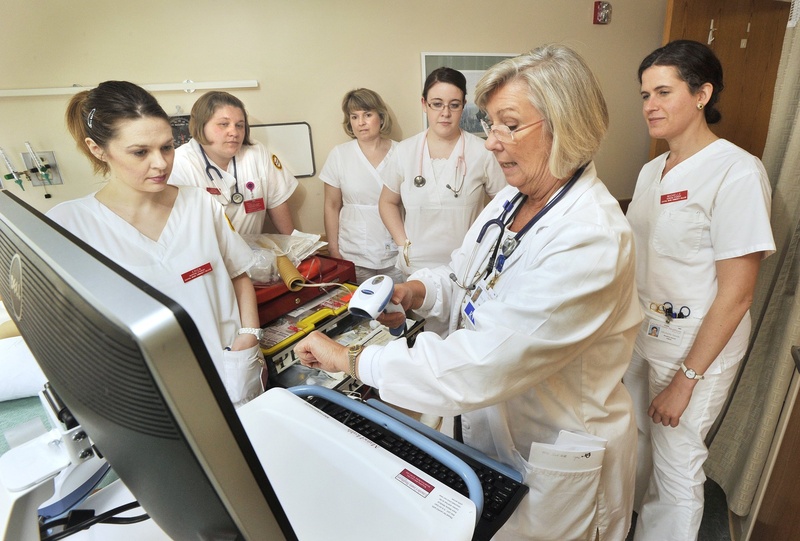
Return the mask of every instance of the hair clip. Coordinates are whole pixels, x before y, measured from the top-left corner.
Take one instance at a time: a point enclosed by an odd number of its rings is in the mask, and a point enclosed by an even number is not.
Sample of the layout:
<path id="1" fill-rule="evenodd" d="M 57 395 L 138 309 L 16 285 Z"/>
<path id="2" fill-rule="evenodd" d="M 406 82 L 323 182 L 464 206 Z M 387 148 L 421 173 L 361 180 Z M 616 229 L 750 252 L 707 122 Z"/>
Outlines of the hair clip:
<path id="1" fill-rule="evenodd" d="M 93 108 L 89 113 L 87 118 L 87 122 L 88 128 L 92 129 L 93 122 L 93 118 L 95 114 L 97 108 Z"/>

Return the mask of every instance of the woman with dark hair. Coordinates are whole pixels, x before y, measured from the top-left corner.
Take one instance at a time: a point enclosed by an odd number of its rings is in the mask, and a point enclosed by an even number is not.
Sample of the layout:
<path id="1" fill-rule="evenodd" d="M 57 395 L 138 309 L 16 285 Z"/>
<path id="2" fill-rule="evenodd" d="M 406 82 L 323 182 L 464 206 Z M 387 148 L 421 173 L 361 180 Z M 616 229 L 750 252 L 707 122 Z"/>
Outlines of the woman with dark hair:
<path id="1" fill-rule="evenodd" d="M 638 513 L 635 540 L 696 540 L 703 512 L 704 464 L 708 454 L 704 439 L 723 405 L 748 345 L 751 324 L 749 312 L 761 259 L 776 251 L 770 227 L 770 186 L 762 162 L 739 147 L 715 135 L 709 126 L 722 118 L 716 106 L 724 82 L 721 63 L 706 45 L 681 39 L 656 50 L 643 60 L 638 70 L 644 115 L 651 137 L 666 140 L 670 150 L 642 167 L 627 215 L 635 234 L 639 299 L 645 315 L 624 382 L 634 399 L 639 433 L 636 503 Z M 660 329 L 657 334 L 647 333 L 654 325 Z"/>
<path id="2" fill-rule="evenodd" d="M 370 89 L 360 88 L 347 92 L 342 101 L 341 108 L 344 116 L 342 126 L 352 141 L 333 147 L 318 177 L 324 182 L 324 222 L 329 251 L 332 256 L 354 262 L 358 284 L 377 274 L 389 275 L 395 282 L 403 281 L 403 276 L 394 265 L 398 252 L 397 246 L 381 220 L 378 210 L 378 201 L 383 185 L 380 175 L 395 148 L 397 143 L 389 138 L 392 128 L 392 121 L 387 106 L 379 95 Z"/>
<path id="3" fill-rule="evenodd" d="M 67 125 L 80 151 L 88 157 L 96 172 L 106 175 L 108 182 L 95 193 L 57 205 L 48 212 L 48 216 L 98 251 L 179 303 L 193 319 L 234 405 L 240 405 L 263 392 L 260 376 L 263 362 L 258 340 L 261 334 L 254 288 L 246 272 L 253 260 L 252 250 L 229 226 L 222 207 L 200 189 L 167 185 L 174 158 L 173 138 L 168 116 L 152 95 L 140 87 L 125 81 L 108 81 L 91 90 L 80 92 L 71 99 L 66 114 Z"/>
<path id="4" fill-rule="evenodd" d="M 406 276 L 417 269 L 437 266 L 448 262 L 453 249 L 460 245 L 465 233 L 483 208 L 486 194 L 492 197 L 506 185 L 501 169 L 491 153 L 486 150 L 481 139 L 462 130 L 459 125 L 466 101 L 466 78 L 461 72 L 443 66 L 433 71 L 425 81 L 421 101 L 429 126 L 427 130 L 401 142 L 392 156 L 382 174 L 385 185 L 381 193 L 379 205 L 381 218 L 400 249 L 396 265 Z"/>
<path id="5" fill-rule="evenodd" d="M 226 92 L 212 91 L 201 96 L 192 108 L 189 126 L 191 141 L 179 147 L 175 153 L 175 164 L 170 184 L 197 186 L 203 188 L 224 206 L 226 214 L 239 234 L 259 234 L 263 232 L 267 215 L 278 233 L 289 235 L 295 230 L 287 201 L 299 184 L 276 155 L 271 153 L 263 144 L 250 138 L 250 126 L 247 113 L 241 100 Z"/>

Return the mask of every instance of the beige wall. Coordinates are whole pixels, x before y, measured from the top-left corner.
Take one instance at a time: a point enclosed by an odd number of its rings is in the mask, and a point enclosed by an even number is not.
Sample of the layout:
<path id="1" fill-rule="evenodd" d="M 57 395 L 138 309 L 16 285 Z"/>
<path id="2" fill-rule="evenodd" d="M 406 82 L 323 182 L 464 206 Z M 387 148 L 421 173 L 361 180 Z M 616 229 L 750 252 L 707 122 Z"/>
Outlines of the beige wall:
<path id="1" fill-rule="evenodd" d="M 598 171 L 617 198 L 630 198 L 639 168 L 646 161 L 649 141 L 641 113 L 635 72 L 640 59 L 660 44 L 667 0 L 614 0 L 611 25 L 591 25 L 592 0 L 397 1 L 353 0 L 224 1 L 194 0 L 139 0 L 132 2 L 100 0 L 4 0 L 0 12 L 4 38 L 0 58 L 0 89 L 93 85 L 108 79 L 126 79 L 140 84 L 257 79 L 260 88 L 231 91 L 244 100 L 253 123 L 306 121 L 311 125 L 317 172 L 333 146 L 347 140 L 341 128 L 340 97 L 349 89 L 362 85 L 378 91 L 388 103 L 396 119 L 395 139 L 402 139 L 422 130 L 420 52 L 505 53 L 522 52 L 550 40 L 566 43 L 582 54 L 597 73 L 609 104 L 612 128 L 597 158 Z M 43 189 L 27 186 L 25 193 L 8 181 L 5 186 L 40 210 L 97 189 L 102 179 L 93 176 L 87 160 L 78 154 L 62 120 L 68 96 L 0 98 L 0 144 L 19 168 L 25 140 L 36 149 L 54 151 L 66 184 L 49 188 L 53 196 L 45 200 Z M 322 233 L 322 183 L 316 178 L 305 178 L 291 201 L 297 226 L 304 231 Z M 199 93 L 190 94 L 180 91 L 155 94 L 168 113 L 188 112 Z"/>

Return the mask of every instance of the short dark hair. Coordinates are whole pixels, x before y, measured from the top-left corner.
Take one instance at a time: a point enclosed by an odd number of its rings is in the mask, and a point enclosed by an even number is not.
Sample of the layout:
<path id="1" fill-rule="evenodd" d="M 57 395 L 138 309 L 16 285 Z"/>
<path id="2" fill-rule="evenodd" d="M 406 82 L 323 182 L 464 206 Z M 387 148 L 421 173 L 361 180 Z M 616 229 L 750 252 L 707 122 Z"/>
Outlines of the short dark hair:
<path id="1" fill-rule="evenodd" d="M 467 88 L 466 87 L 466 78 L 460 71 L 447 67 L 440 67 L 432 71 L 427 77 L 423 87 L 422 97 L 427 100 L 428 93 L 431 87 L 440 82 L 454 85 L 462 91 L 462 99 L 466 101 Z"/>
<path id="2" fill-rule="evenodd" d="M 711 96 L 704 108 L 705 119 L 708 124 L 720 122 L 721 114 L 716 107 L 719 95 L 724 90 L 722 65 L 712 50 L 704 44 L 690 40 L 675 40 L 649 54 L 641 63 L 638 70 L 638 81 L 642 83 L 642 75 L 645 70 L 653 66 L 671 66 L 675 68 L 680 78 L 687 83 L 692 94 L 696 93 L 703 84 L 710 83 L 713 88 Z"/>
<path id="3" fill-rule="evenodd" d="M 210 143 L 205 137 L 204 132 L 204 128 L 207 122 L 211 119 L 218 108 L 225 106 L 230 106 L 238 108 L 242 111 L 245 121 L 245 133 L 242 145 L 252 145 L 250 138 L 250 127 L 247 113 L 243 102 L 238 98 L 227 92 L 219 91 L 211 91 L 202 95 L 195 103 L 192 108 L 189 124 L 189 128 L 190 136 L 202 145 L 206 145 Z"/>
<path id="4" fill-rule="evenodd" d="M 69 102 L 65 116 L 67 127 L 76 142 L 78 149 L 89 158 L 95 173 L 108 174 L 109 165 L 92 154 L 85 142 L 88 137 L 101 148 L 106 149 L 110 141 L 116 137 L 119 121 L 151 117 L 160 118 L 169 123 L 169 116 L 151 94 L 139 86 L 126 81 L 105 81 L 92 90 L 85 90 L 74 95 Z"/>

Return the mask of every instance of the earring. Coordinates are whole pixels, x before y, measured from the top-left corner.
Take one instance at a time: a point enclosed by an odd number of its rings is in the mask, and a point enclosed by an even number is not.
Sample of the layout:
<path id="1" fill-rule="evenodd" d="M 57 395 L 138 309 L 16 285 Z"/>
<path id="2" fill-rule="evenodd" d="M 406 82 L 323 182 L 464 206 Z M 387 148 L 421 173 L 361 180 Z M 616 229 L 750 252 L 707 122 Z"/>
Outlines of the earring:
<path id="1" fill-rule="evenodd" d="M 702 110 L 704 108 L 704 104 L 701 102 L 700 101 L 697 105 L 697 109 L 700 110 Z"/>

